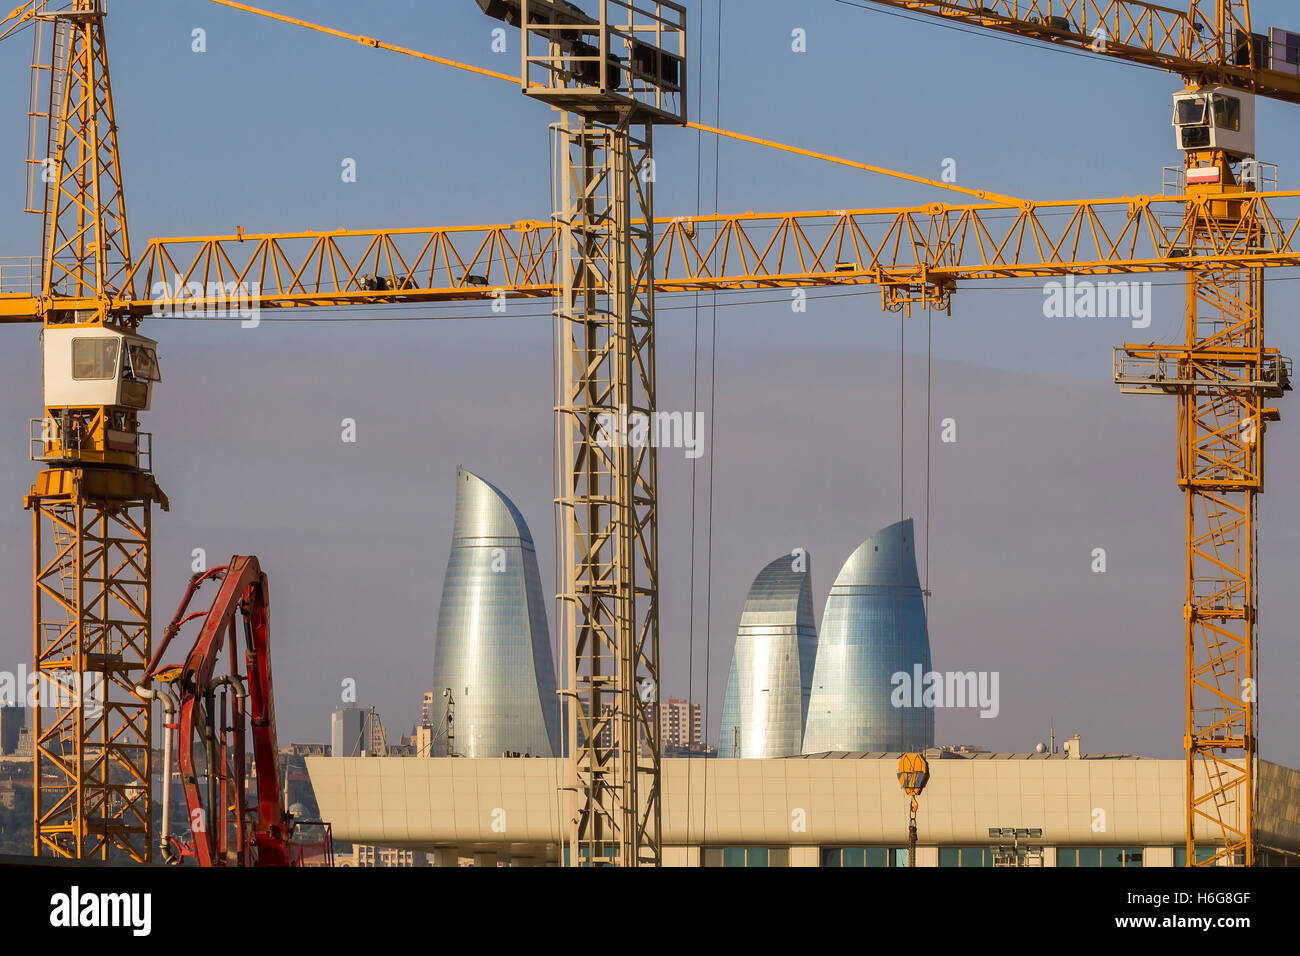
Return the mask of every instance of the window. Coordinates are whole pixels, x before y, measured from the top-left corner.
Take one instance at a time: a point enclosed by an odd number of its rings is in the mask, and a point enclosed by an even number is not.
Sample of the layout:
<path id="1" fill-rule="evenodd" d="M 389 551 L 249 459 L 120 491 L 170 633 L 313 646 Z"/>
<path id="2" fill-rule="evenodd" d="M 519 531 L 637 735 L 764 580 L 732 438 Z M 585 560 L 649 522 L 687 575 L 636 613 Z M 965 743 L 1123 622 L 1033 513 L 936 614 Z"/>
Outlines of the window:
<path id="1" fill-rule="evenodd" d="M 612 847 L 606 847 L 602 855 L 611 862 L 616 855 L 616 848 Z M 590 860 L 591 856 L 591 847 L 581 847 L 580 858 L 584 861 Z M 563 847 L 563 860 L 566 867 L 570 865 L 570 847 Z"/>
<path id="2" fill-rule="evenodd" d="M 906 867 L 908 863 L 907 848 L 863 847 L 836 847 L 821 849 L 821 867 Z"/>
<path id="3" fill-rule="evenodd" d="M 151 348 L 138 344 L 129 344 L 127 351 L 127 360 L 123 378 L 143 382 L 155 382 L 162 381 L 155 351 Z"/>
<path id="4" fill-rule="evenodd" d="M 1103 847 L 1058 847 L 1057 852 L 1057 867 L 1139 867 L 1143 865 L 1141 849 L 1133 848 Z"/>
<path id="5" fill-rule="evenodd" d="M 114 378 L 116 374 L 118 340 L 113 338 L 74 338 L 72 342 L 72 375 L 74 380 L 106 380 Z"/>
<path id="6" fill-rule="evenodd" d="M 1198 97 L 1180 100 L 1176 104 L 1175 124 L 1179 126 L 1200 125 L 1204 124 L 1206 117 L 1206 104 L 1204 100 Z"/>
<path id="7" fill-rule="evenodd" d="M 1197 847 L 1195 857 L 1198 863 L 1207 861 L 1214 856 L 1215 851 L 1213 847 Z M 1174 850 L 1174 867 L 1185 867 L 1187 863 L 1186 847 L 1176 847 Z"/>
<path id="8" fill-rule="evenodd" d="M 1241 124 L 1241 102 L 1239 98 L 1222 94 L 1217 94 L 1213 97 L 1214 105 L 1214 123 L 1220 129 L 1236 132 L 1240 132 Z"/>
<path id="9" fill-rule="evenodd" d="M 789 848 L 745 847 L 705 847 L 702 852 L 702 865 L 706 867 L 789 867 Z"/>
<path id="10" fill-rule="evenodd" d="M 994 865 L 994 849 L 990 847 L 942 847 L 939 852 L 939 866 L 944 867 L 990 867 Z"/>

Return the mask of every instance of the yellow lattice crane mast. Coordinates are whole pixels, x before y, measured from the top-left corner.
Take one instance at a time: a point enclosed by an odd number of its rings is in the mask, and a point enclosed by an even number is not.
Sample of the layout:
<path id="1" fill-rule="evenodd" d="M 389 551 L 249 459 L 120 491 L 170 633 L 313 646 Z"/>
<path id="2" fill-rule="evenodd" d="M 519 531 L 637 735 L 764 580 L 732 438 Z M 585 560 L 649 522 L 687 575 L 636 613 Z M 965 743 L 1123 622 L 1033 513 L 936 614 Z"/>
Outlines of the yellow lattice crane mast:
<path id="1" fill-rule="evenodd" d="M 1116 350 L 1115 381 L 1125 391 L 1174 395 L 1178 406 L 1178 483 L 1185 495 L 1185 655 L 1186 853 L 1189 866 L 1197 863 L 1196 834 L 1212 837 L 1216 846 L 1200 863 L 1253 864 L 1257 693 L 1257 497 L 1263 490 L 1265 428 L 1280 415 L 1268 403 L 1289 389 L 1289 363 L 1264 345 L 1264 269 L 1247 262 L 1187 269 L 1186 335 L 1178 348 L 1135 344 Z M 1169 70 L 1185 79 L 1185 89 L 1174 97 L 1176 146 L 1185 155 L 1176 190 L 1185 195 L 1186 238 L 1179 251 L 1190 256 L 1213 245 L 1233 248 L 1246 258 L 1260 247 L 1263 226 L 1248 198 L 1262 190 L 1267 176 L 1255 155 L 1255 97 L 1261 96 L 1300 104 L 1300 36 L 1273 28 L 1267 35 L 1254 31 L 1248 0 L 1194 0 L 1186 12 L 1151 3 L 1110 0 L 870 0 L 877 3 Z"/>
<path id="2" fill-rule="evenodd" d="M 43 256 L 28 296 L 5 296 L 4 319 L 41 322 L 45 412 L 31 423 L 32 458 L 44 465 L 25 501 L 33 516 L 34 591 L 34 831 L 36 853 L 60 857 L 146 861 L 152 849 L 149 707 L 133 691 L 150 656 L 151 509 L 168 503 L 150 473 L 149 436 L 140 432 L 138 414 L 148 409 L 158 367 L 154 342 L 135 333 L 137 318 L 120 304 L 134 298 L 131 281 L 134 269 L 129 246 L 101 0 L 76 0 L 57 11 L 35 2 L 13 12 L 6 34 L 30 20 L 34 39 L 27 210 L 44 216 Z"/>

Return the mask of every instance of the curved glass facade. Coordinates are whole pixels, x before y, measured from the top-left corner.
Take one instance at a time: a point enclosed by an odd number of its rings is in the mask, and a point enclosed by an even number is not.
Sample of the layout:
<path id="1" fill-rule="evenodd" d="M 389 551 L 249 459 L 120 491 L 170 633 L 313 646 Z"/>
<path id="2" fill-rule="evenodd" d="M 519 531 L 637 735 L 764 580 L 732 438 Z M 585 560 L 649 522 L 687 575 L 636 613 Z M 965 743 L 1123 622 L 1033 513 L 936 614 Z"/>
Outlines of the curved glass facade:
<path id="1" fill-rule="evenodd" d="M 723 704 L 718 750 L 719 757 L 772 758 L 799 755 L 808 708 L 817 639 L 812 601 L 810 556 L 802 550 L 782 556 L 766 566 L 752 583 L 741 616 Z"/>
<path id="2" fill-rule="evenodd" d="M 437 699 L 450 686 L 455 704 L 454 751 L 467 757 L 498 757 L 508 751 L 540 756 L 557 756 L 558 738 L 557 698 L 545 606 L 533 541 L 525 520 L 511 501 L 495 487 L 462 468 L 458 470 L 454 531 L 437 624 L 432 687 Z M 445 755 L 446 743 L 444 736 L 434 744 L 433 755 Z"/>
<path id="3" fill-rule="evenodd" d="M 891 703 L 894 675 L 901 672 L 911 681 L 918 664 L 923 674 L 932 669 L 923 597 L 916 567 L 912 519 L 908 519 L 881 530 L 855 550 L 843 566 L 831 590 L 823 616 L 803 745 L 805 755 L 833 751 L 884 752 L 911 752 L 934 746 L 933 710 L 919 705 L 896 707 Z"/>

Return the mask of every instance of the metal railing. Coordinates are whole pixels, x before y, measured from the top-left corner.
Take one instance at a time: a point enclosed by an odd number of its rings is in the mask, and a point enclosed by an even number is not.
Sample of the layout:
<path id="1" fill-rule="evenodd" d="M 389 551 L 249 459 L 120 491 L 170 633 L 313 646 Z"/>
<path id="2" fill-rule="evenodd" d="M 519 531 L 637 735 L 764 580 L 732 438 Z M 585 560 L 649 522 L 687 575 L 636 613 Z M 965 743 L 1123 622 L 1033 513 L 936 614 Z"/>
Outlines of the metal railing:
<path id="1" fill-rule="evenodd" d="M 81 461 L 83 447 L 81 430 L 74 421 L 72 428 L 64 429 L 58 418 L 29 418 L 29 461 L 46 463 Z M 142 472 L 152 473 L 152 432 L 136 432 L 136 465 Z"/>
<path id="2" fill-rule="evenodd" d="M 1227 385 L 1237 388 L 1248 388 L 1273 394 L 1290 390 L 1293 367 L 1292 359 L 1279 356 L 1266 357 L 1261 364 L 1256 379 L 1234 376 L 1218 381 L 1205 377 L 1203 368 L 1197 376 L 1187 376 L 1182 365 L 1184 351 L 1171 346 L 1169 355 L 1130 354 L 1123 347 L 1114 349 L 1113 358 L 1114 380 L 1122 392 L 1134 394 L 1155 394 L 1171 392 L 1190 387 L 1199 388 Z M 1247 371 L 1243 362 L 1242 371 Z"/>
<path id="3" fill-rule="evenodd" d="M 1279 164 L 1262 162 L 1249 159 L 1243 162 L 1240 177 L 1243 185 L 1248 182 L 1255 184 L 1254 192 L 1277 192 L 1279 188 Z M 1186 195 L 1186 166 L 1164 166 L 1163 170 L 1162 185 L 1162 194 L 1165 198 Z"/>
<path id="4" fill-rule="evenodd" d="M 14 294 L 37 295 L 41 286 L 40 261 L 38 257 L 0 257 L 0 293 Z"/>
<path id="5" fill-rule="evenodd" d="M 686 38 L 687 20 L 685 8 L 671 0 L 599 0 L 597 14 L 593 16 L 544 0 L 524 0 L 522 7 L 524 93 L 562 107 L 579 103 L 592 108 L 594 97 L 613 110 L 641 107 L 662 122 L 679 123 L 686 119 Z"/>

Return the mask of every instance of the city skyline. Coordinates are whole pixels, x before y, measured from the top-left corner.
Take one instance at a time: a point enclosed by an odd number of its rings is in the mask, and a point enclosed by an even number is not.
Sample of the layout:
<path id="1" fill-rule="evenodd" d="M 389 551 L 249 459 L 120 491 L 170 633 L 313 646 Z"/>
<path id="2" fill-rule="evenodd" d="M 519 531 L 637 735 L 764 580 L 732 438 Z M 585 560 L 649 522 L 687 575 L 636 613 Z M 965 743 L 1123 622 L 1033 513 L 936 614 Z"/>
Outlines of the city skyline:
<path id="1" fill-rule="evenodd" d="M 698 315 L 705 346 L 717 315 L 717 382 L 693 382 L 694 299 L 665 297 L 658 328 L 661 407 L 705 410 L 718 433 L 698 462 L 696 540 L 692 541 L 690 463 L 660 456 L 664 692 L 700 700 L 715 738 L 734 627 L 758 556 L 803 544 L 819 555 L 841 554 L 899 512 L 923 513 L 923 434 L 933 440 L 933 552 L 930 578 L 933 649 L 954 667 L 1002 672 L 1003 711 L 996 721 L 948 711 L 938 715 L 938 736 L 1012 751 L 1046 737 L 1050 719 L 1107 749 L 1171 755 L 1181 752 L 1181 529 L 1170 408 L 1114 396 L 1110 352 L 1129 332 L 1122 321 L 1044 319 L 1039 284 L 960 290 L 950 316 L 934 315 L 933 417 L 926 422 L 926 316 L 906 319 L 905 383 L 898 382 L 900 319 L 877 310 L 878 295 L 809 297 L 806 313 L 794 314 L 784 296 L 704 299 Z M 551 582 L 552 406 L 549 311 L 513 302 L 505 313 L 450 306 L 364 315 L 444 320 L 316 323 L 267 315 L 258 329 L 188 320 L 148 320 L 167 376 L 145 426 L 155 434 L 157 477 L 176 505 L 154 525 L 157 608 L 182 591 L 197 548 L 214 563 L 230 553 L 259 553 L 276 579 L 277 652 L 302 665 L 277 672 L 278 714 L 290 736 L 318 736 L 347 679 L 404 725 L 430 672 L 428 633 L 438 600 L 421 596 L 442 575 L 449 516 L 427 514 L 462 459 L 507 483 L 539 533 L 541 580 Z M 125 5 L 110 18 L 114 62 L 150 61 L 179 78 L 161 89 L 151 76 L 120 69 L 114 79 L 134 237 L 262 230 L 468 223 L 548 217 L 548 171 L 506 158 L 546 152 L 546 118 L 514 90 L 322 37 L 254 27 L 236 13 L 182 0 L 146 14 Z M 1154 193 L 1170 157 L 1170 76 L 902 21 L 813 6 L 797 14 L 813 54 L 789 55 L 790 7 L 756 0 L 724 11 L 727 80 L 719 102 L 728 126 L 933 175 L 952 157 L 961 181 L 1036 198 Z M 696 135 L 666 130 L 659 138 L 658 208 L 664 213 L 881 206 L 936 198 L 933 190 L 703 138 L 708 171 L 718 149 L 726 175 L 697 199 Z M 905 70 L 913 50 L 933 51 L 936 87 L 959 85 L 977 70 L 997 89 L 1049 63 L 1060 81 L 1025 90 L 1018 108 L 938 126 L 908 119 L 904 136 L 881 140 L 877 105 L 865 107 L 870 122 L 848 125 L 814 110 L 758 111 L 754 89 L 770 90 L 770 63 L 788 65 L 791 85 L 769 92 L 777 106 L 836 83 L 845 57 L 875 56 L 884 72 Z M 1283 638 L 1299 611 L 1296 505 L 1275 492 L 1260 502 L 1261 641 L 1272 638 L 1259 706 L 1265 728 L 1295 725 L 1300 659 Z M 254 130 L 277 121 L 256 76 L 281 68 L 321 81 L 288 137 L 266 137 L 256 157 L 228 142 L 179 142 L 155 151 L 150 115 L 184 115 L 198 96 L 221 97 Z M 499 70 L 517 57 L 492 54 L 482 16 L 472 3 L 437 11 L 402 2 L 366 10 L 324 1 L 301 14 L 377 36 L 424 35 L 422 43 Z M 401 123 L 399 105 L 374 101 L 370 91 L 420 81 L 437 90 L 439 122 L 473 124 L 489 149 L 448 149 L 433 129 Z M 1118 117 L 1124 156 L 1079 145 L 1076 119 L 1101 97 L 1134 102 Z M 40 395 L 36 334 L 17 329 L 3 367 L 14 394 Z M 1169 341 L 1181 325 L 1183 287 L 1155 277 L 1152 340 Z M 393 148 L 380 149 L 354 127 L 327 122 L 342 102 L 371 111 L 393 131 Z M 1293 424 L 1270 428 L 1272 487 L 1300 461 Z M 40 251 L 39 221 L 10 217 L 3 224 L 8 253 Z M 29 600 L 30 555 L 3 555 L 10 603 Z M 1260 126 L 1262 156 L 1292 153 L 1298 130 L 1275 122 Z M 926 89 L 894 89 L 891 114 L 921 118 L 934 103 Z M 12 502 L 31 486 L 32 465 L 19 453 L 1 463 Z M 1295 765 L 1300 749 L 1294 734 L 1265 733 L 1260 755 Z M 23 162 L 24 116 L 0 116 L 0 140 Z M 6 640 L 6 671 L 30 657 L 30 634 L 20 628 Z M 0 63 L 8 88 L 26 88 L 28 65 L 20 54 Z M 1269 332 L 1284 355 L 1300 353 L 1292 323 L 1273 322 Z M 0 523 L 15 541 L 30 536 L 29 517 L 14 505 Z M 25 448 L 26 420 L 3 424 L 5 447 Z M 194 24 L 206 24 L 214 41 L 202 57 L 189 49 Z M 1270 307 L 1289 308 L 1292 282 L 1270 284 Z M 714 82 L 707 68 L 696 101 L 713 114 Z M 956 418 L 958 442 L 939 444 L 937 420 Z M 359 182 L 339 183 L 341 158 L 358 158 Z M 903 489 L 898 442 L 900 398 L 906 407 Z M 339 421 L 358 422 L 358 443 L 339 443 Z M 717 495 L 707 521 L 703 503 L 712 465 Z M 1110 556 L 1106 574 L 1088 567 L 1097 547 Z M 708 49 L 718 40 L 707 16 L 698 39 Z M 241 477 L 255 473 L 269 494 L 253 495 Z M 230 368 L 247 379 L 231 394 Z"/>

